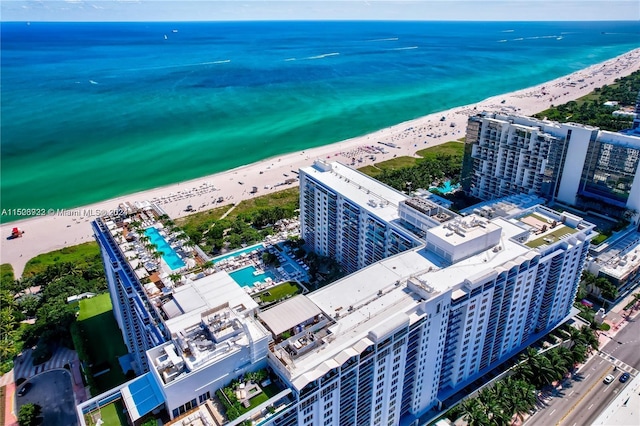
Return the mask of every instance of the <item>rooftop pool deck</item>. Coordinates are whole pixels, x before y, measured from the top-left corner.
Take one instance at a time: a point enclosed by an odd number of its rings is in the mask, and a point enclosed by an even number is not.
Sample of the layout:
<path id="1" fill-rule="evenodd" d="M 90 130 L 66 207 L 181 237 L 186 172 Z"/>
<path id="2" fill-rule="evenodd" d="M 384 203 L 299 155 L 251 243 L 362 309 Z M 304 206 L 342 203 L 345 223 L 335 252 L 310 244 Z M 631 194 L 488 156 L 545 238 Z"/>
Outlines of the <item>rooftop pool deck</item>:
<path id="1" fill-rule="evenodd" d="M 163 253 L 162 257 L 165 261 L 171 270 L 175 270 L 183 267 L 187 264 L 180 258 L 176 252 L 167 242 L 164 238 L 159 232 L 157 228 L 153 227 L 148 227 L 144 232 L 149 238 L 150 243 L 157 246 L 157 250 Z"/>
<path id="2" fill-rule="evenodd" d="M 255 282 L 264 282 L 267 277 L 275 281 L 276 277 L 273 273 L 267 270 L 260 274 L 254 275 L 257 270 L 254 266 L 248 266 L 229 273 L 232 279 L 238 283 L 242 287 L 253 287 Z"/>

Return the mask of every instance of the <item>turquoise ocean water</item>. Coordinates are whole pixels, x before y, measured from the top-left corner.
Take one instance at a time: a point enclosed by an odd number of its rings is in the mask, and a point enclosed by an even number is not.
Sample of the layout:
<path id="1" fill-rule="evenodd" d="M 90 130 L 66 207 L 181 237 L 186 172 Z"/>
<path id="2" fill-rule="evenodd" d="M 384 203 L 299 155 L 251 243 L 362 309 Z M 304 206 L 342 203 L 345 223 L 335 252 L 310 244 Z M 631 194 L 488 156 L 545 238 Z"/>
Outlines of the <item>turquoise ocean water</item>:
<path id="1" fill-rule="evenodd" d="M 586 67 L 640 47 L 640 32 L 637 22 L 474 23 L 470 22 L 255 22 L 213 23 L 35 23 L 1 24 L 1 209 L 73 207 L 234 168 L 276 155 L 328 144 L 441 110 L 478 101 L 494 95 L 528 87 Z M 19 218 L 5 214 L 3 222 Z"/>

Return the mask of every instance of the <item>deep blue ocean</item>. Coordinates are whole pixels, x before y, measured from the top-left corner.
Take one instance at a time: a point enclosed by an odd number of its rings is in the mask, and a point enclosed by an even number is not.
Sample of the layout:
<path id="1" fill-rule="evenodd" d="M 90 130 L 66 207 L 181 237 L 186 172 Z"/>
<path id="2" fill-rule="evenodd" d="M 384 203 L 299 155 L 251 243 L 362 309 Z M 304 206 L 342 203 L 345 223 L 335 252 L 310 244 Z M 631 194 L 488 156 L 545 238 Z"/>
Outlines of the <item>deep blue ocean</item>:
<path id="1" fill-rule="evenodd" d="M 5 209 L 72 207 L 234 168 L 276 155 L 328 144 L 431 113 L 547 81 L 640 47 L 639 22 L 338 22 L 86 23 L 1 23 L 1 207 Z M 17 218 L 3 215 L 3 223 Z"/>

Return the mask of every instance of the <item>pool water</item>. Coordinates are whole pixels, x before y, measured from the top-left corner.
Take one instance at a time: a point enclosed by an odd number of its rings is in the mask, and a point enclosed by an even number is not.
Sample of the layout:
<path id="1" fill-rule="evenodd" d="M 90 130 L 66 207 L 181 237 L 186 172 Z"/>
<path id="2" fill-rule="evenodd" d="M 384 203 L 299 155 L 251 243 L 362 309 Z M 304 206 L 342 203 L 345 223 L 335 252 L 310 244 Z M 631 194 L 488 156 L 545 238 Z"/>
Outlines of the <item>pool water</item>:
<path id="1" fill-rule="evenodd" d="M 249 266 L 229 273 L 232 279 L 238 283 L 242 287 L 253 287 L 253 282 L 264 281 L 268 277 L 275 280 L 275 275 L 269 271 L 265 271 L 264 273 L 257 275 L 252 275 L 256 270 L 256 268 L 252 266 Z"/>
<path id="2" fill-rule="evenodd" d="M 212 259 L 214 263 L 217 263 L 225 259 L 236 257 L 244 253 L 248 253 L 254 250 L 261 248 L 263 248 L 263 244 L 261 243 L 243 249 L 241 250 L 235 251 L 222 256 L 217 257 Z"/>
<path id="3" fill-rule="evenodd" d="M 445 194 L 451 193 L 452 192 L 460 187 L 460 184 L 452 185 L 450 180 L 446 180 L 441 186 L 437 187 L 431 187 L 428 189 L 437 189 L 440 193 Z"/>
<path id="4" fill-rule="evenodd" d="M 145 230 L 145 234 L 149 237 L 151 244 L 157 245 L 157 250 L 163 253 L 162 257 L 171 269 L 172 270 L 178 269 L 184 267 L 185 265 L 184 261 L 179 257 L 175 251 L 167 242 L 164 238 L 155 227 L 150 227 Z"/>

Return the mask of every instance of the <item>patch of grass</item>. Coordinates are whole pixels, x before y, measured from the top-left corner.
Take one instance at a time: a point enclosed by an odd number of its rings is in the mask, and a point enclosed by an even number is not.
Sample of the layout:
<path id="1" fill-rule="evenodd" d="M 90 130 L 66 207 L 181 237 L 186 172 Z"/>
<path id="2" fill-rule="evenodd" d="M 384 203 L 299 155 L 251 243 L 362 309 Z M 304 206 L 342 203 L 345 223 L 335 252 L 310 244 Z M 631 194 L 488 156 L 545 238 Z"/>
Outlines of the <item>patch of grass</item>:
<path id="1" fill-rule="evenodd" d="M 292 296 L 297 294 L 301 292 L 301 290 L 296 283 L 292 282 L 286 282 L 275 287 L 271 288 L 264 292 L 258 295 L 263 302 L 268 303 L 278 300 L 288 295 Z"/>
<path id="2" fill-rule="evenodd" d="M 552 244 L 558 241 L 562 235 L 571 234 L 578 232 L 576 230 L 570 227 L 566 226 L 560 226 L 552 232 L 547 233 L 543 236 L 534 240 L 527 242 L 526 246 L 533 248 L 535 248 L 545 244 Z M 551 238 L 554 240 L 549 243 L 545 242 L 545 238 Z"/>
<path id="3" fill-rule="evenodd" d="M 362 167 L 357 170 L 366 175 L 374 178 L 378 175 L 382 173 L 382 170 L 378 168 L 373 165 L 369 165 Z"/>
<path id="4" fill-rule="evenodd" d="M 380 174 L 384 170 L 396 170 L 415 166 L 420 159 L 418 158 L 406 156 L 402 156 L 371 165 L 360 168 L 358 170 L 363 173 L 371 177 L 375 177 Z"/>
<path id="5" fill-rule="evenodd" d="M 591 240 L 591 244 L 594 245 L 598 245 L 600 244 L 609 238 L 609 235 L 608 235 L 604 233 L 599 233 L 596 237 Z"/>
<path id="6" fill-rule="evenodd" d="M 79 301 L 80 312 L 78 316 L 78 321 L 82 321 L 93 317 L 103 313 L 112 311 L 112 305 L 110 297 L 108 293 L 104 293 L 96 296 L 92 298 L 84 299 Z"/>
<path id="7" fill-rule="evenodd" d="M 299 187 L 297 187 L 287 189 L 247 200 L 244 200 L 238 204 L 228 217 L 233 218 L 244 213 L 249 213 L 267 207 L 279 207 L 286 208 L 294 206 L 297 208 L 299 201 Z"/>
<path id="8" fill-rule="evenodd" d="M 23 276 L 26 277 L 34 275 L 44 271 L 49 266 L 54 264 L 67 262 L 72 263 L 81 268 L 93 264 L 95 259 L 100 256 L 99 247 L 96 242 L 88 242 L 82 244 L 69 247 L 36 256 L 28 261 L 23 272 Z"/>
<path id="9" fill-rule="evenodd" d="M 124 406 L 121 400 L 118 400 L 114 402 L 106 405 L 100 408 L 100 415 L 104 426 L 128 426 L 128 422 L 127 417 L 123 412 Z M 85 421 L 87 425 L 91 426 L 95 426 L 96 423 L 92 421 L 91 413 L 85 416 Z"/>
<path id="10" fill-rule="evenodd" d="M 219 219 L 222 215 L 228 211 L 231 206 L 229 204 L 224 206 L 218 207 L 208 210 L 192 214 L 175 220 L 176 225 L 186 228 L 189 227 L 196 228 L 201 225 L 205 224 L 209 224 Z"/>
<path id="11" fill-rule="evenodd" d="M 610 325 L 604 322 L 600 325 L 599 329 L 603 331 L 607 331 L 610 330 Z"/>
<path id="12" fill-rule="evenodd" d="M 111 302 L 108 292 L 89 299 L 80 300 L 80 312 L 77 323 L 84 350 L 88 359 L 86 361 L 91 365 L 108 364 L 110 368 L 109 372 L 94 378 L 97 391 L 101 393 L 125 382 L 126 378 L 121 369 L 117 358 L 128 353 L 116 321 L 113 315 Z"/>
<path id="13" fill-rule="evenodd" d="M 11 264 L 0 264 L 0 288 L 7 288 L 8 286 L 12 286 L 15 279 L 13 268 Z"/>
<path id="14" fill-rule="evenodd" d="M 445 143 L 424 149 L 418 151 L 415 153 L 424 159 L 434 159 L 440 155 L 457 156 L 464 156 L 464 143 L 457 141 L 450 141 Z"/>

